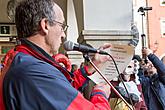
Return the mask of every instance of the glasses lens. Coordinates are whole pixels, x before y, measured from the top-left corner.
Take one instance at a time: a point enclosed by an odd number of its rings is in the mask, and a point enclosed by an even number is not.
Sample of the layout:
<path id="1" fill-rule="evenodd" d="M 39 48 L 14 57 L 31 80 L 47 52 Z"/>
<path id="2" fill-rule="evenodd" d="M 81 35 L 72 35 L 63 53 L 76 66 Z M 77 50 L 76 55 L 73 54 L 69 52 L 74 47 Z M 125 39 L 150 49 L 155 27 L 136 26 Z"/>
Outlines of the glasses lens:
<path id="1" fill-rule="evenodd" d="M 66 31 L 68 27 L 69 26 L 65 24 L 57 21 L 54 21 L 57 23 L 61 25 L 62 29 L 62 31 Z"/>
<path id="2" fill-rule="evenodd" d="M 62 25 L 63 31 L 66 31 L 68 27 L 68 26 L 64 24 Z"/>

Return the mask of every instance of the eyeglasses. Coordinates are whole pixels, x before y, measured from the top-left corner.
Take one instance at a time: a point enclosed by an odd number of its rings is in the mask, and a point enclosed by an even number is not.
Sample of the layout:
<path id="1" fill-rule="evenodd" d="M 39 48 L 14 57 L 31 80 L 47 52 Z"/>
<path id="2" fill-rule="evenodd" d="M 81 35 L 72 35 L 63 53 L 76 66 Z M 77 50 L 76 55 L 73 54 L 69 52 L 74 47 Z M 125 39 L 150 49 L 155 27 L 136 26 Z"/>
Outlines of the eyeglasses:
<path id="1" fill-rule="evenodd" d="M 65 24 L 55 20 L 52 20 L 55 22 L 59 24 L 60 24 L 61 28 L 62 26 L 62 31 L 64 31 L 65 32 L 68 28 L 69 26 Z"/>

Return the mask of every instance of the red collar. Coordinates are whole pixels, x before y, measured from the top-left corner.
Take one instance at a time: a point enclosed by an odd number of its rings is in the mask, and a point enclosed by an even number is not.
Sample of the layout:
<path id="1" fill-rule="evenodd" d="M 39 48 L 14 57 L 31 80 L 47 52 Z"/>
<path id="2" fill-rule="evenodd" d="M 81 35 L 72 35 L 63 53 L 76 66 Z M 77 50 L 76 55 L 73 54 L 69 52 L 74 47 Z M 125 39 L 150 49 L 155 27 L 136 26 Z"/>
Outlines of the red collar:
<path id="1" fill-rule="evenodd" d="M 47 58 L 41 54 L 39 54 L 39 53 L 35 51 L 31 48 L 23 44 L 21 45 L 16 46 L 16 51 L 24 53 L 32 56 L 38 59 L 46 62 L 52 65 L 62 72 L 69 81 L 70 81 L 74 80 L 72 79 L 70 73 L 60 65 L 58 63 Z"/>

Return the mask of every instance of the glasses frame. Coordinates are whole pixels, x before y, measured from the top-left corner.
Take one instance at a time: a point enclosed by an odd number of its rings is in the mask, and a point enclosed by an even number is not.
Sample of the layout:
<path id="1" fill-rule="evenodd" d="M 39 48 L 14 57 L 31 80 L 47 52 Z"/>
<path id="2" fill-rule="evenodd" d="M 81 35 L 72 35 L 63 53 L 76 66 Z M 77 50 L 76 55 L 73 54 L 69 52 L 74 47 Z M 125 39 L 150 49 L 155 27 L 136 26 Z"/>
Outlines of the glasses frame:
<path id="1" fill-rule="evenodd" d="M 61 24 L 59 25 L 63 28 L 62 29 L 63 32 L 67 31 L 67 30 L 69 26 L 64 23 L 54 20 L 53 21 L 55 22 L 59 24 Z"/>

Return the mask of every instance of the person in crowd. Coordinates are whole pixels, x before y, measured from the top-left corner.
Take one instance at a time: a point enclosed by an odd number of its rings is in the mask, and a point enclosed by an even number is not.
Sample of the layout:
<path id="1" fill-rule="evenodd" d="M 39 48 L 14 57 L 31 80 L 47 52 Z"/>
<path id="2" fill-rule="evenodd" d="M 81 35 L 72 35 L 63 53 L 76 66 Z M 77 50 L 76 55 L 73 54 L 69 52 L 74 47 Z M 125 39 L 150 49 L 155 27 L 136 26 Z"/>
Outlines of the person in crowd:
<path id="1" fill-rule="evenodd" d="M 85 62 L 83 62 L 80 64 L 80 68 L 83 68 L 85 66 Z"/>
<path id="2" fill-rule="evenodd" d="M 78 69 L 78 65 L 77 64 L 73 64 L 71 65 L 72 67 L 71 71 L 72 73 Z"/>
<path id="3" fill-rule="evenodd" d="M 141 91 L 139 90 L 141 90 L 141 86 L 139 86 L 139 82 L 137 85 L 136 81 L 137 83 L 135 76 L 136 76 L 135 74 L 135 70 L 137 66 L 137 64 L 136 66 L 137 60 L 136 63 L 134 58 L 128 65 L 124 71 L 121 75 L 122 78 L 124 82 L 120 82 L 119 82 L 118 86 L 116 86 L 117 89 L 126 100 L 127 101 L 136 109 L 134 110 L 147 110 L 147 108 L 143 99 L 143 95 Z M 126 104 L 122 101 L 119 99 L 118 98 L 115 106 L 113 103 L 114 110 L 129 110 L 128 106 L 126 106 Z M 126 92 L 127 90 L 128 92 L 128 93 Z M 131 102 L 130 100 L 131 98 Z M 123 84 L 124 83 L 124 86 Z"/>
<path id="4" fill-rule="evenodd" d="M 94 87 L 92 91 L 90 100 L 85 99 L 82 95 L 77 89 L 82 86 L 86 79 L 84 75 L 90 75 L 94 72 L 94 68 L 92 66 L 84 67 L 82 71 L 76 73 L 72 77 L 67 70 L 57 62 L 56 62 L 52 56 L 56 54 L 59 48 L 62 43 L 62 39 L 66 38 L 65 32 L 68 26 L 64 23 L 65 21 L 62 9 L 52 0 L 21 0 L 16 9 L 15 21 L 17 30 L 18 38 L 20 44 L 15 47 L 13 51 L 5 61 L 8 63 L 2 68 L 2 74 L 3 74 L 0 78 L 0 104 L 1 110 L 60 110 L 111 110 L 108 102 L 108 98 L 110 94 L 110 89 L 109 85 L 105 84 L 99 84 Z M 109 57 L 96 54 L 92 61 L 99 67 L 103 63 L 107 61 Z M 101 46 L 104 49 L 111 47 L 109 44 Z"/>
<path id="5" fill-rule="evenodd" d="M 69 57 L 64 56 L 66 55 L 60 54 L 56 54 L 52 56 L 56 62 L 60 64 L 62 66 L 67 69 L 68 72 L 71 72 L 72 67 L 71 62 L 68 58 Z"/>
<path id="6" fill-rule="evenodd" d="M 142 88 L 144 96 L 145 102 L 148 108 L 148 110 L 165 110 L 165 93 L 164 95 L 165 89 L 165 66 L 161 60 L 154 54 L 152 50 L 148 48 L 143 48 L 145 49 L 142 49 L 143 54 L 148 57 L 149 61 L 147 61 L 147 64 L 143 65 L 140 67 L 138 75 L 139 75 L 140 81 L 142 85 Z M 145 77 L 144 72 L 145 70 L 147 74 Z"/>

